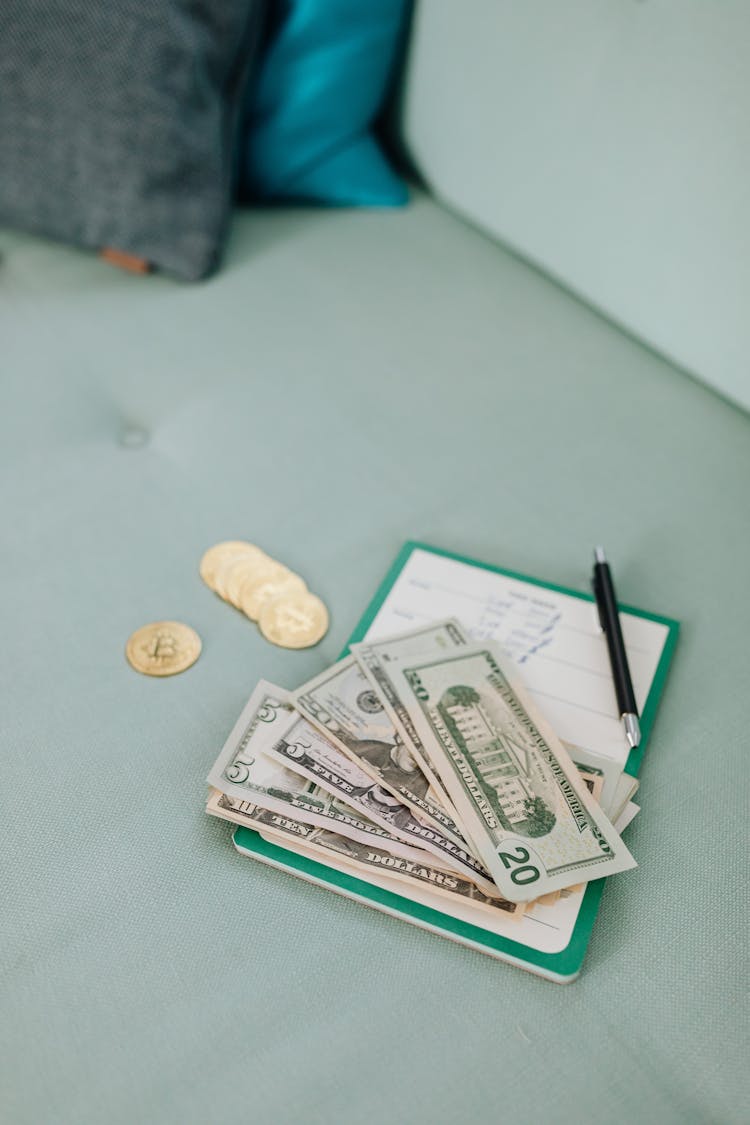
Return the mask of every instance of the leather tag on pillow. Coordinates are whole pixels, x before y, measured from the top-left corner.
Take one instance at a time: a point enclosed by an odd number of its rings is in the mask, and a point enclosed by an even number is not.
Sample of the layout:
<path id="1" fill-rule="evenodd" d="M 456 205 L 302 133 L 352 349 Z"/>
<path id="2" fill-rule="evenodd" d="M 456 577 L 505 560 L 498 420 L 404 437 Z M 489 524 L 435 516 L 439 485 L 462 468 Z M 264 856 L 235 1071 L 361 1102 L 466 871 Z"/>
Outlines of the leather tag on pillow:
<path id="1" fill-rule="evenodd" d="M 150 263 L 145 259 L 112 247 L 105 247 L 100 252 L 101 257 L 109 263 L 127 271 L 139 274 L 144 274 L 150 271 Z"/>

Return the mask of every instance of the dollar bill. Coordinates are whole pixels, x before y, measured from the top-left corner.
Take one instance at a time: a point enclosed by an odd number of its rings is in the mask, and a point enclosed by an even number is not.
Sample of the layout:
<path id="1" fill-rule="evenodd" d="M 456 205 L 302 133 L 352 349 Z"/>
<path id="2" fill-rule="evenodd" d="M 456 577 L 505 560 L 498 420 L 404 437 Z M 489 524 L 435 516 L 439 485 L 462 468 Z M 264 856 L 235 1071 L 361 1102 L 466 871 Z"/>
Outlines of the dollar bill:
<path id="1" fill-rule="evenodd" d="M 506 899 L 526 902 L 579 882 L 633 868 L 636 863 L 599 807 L 591 799 L 566 750 L 503 668 L 501 656 L 492 645 L 459 648 L 432 659 L 411 661 L 399 669 L 400 692 L 432 761 L 479 855 Z"/>
<path id="2" fill-rule="evenodd" d="M 437 829 L 459 847 L 467 846 L 451 809 L 446 809 L 430 800 L 429 792 L 440 784 L 431 773 L 427 775 L 402 739 L 388 715 L 378 689 L 368 680 L 354 657 L 347 657 L 294 693 L 294 705 L 300 713 L 319 729 L 346 755 L 360 766 L 374 781 L 413 810 L 419 819 Z"/>
<path id="3" fill-rule="evenodd" d="M 571 758 L 580 770 L 584 769 L 601 774 L 602 784 L 597 800 L 610 821 L 614 823 L 613 811 L 616 799 L 617 789 L 623 774 L 623 767 L 621 762 L 597 753 L 589 749 L 563 740 L 563 745 Z"/>
<path id="4" fill-rule="evenodd" d="M 604 782 L 604 776 L 601 770 L 586 766 L 574 761 L 576 768 L 589 793 L 595 801 L 599 804 Z M 551 906 L 555 904 L 561 896 L 576 892 L 585 885 L 581 883 L 568 888 L 543 895 L 534 901 L 535 905 Z M 620 828 L 616 826 L 616 831 L 620 832 Z"/>
<path id="5" fill-rule="evenodd" d="M 365 817 L 356 815 L 351 808 L 314 783 L 267 756 L 263 750 L 274 743 L 295 719 L 290 693 L 262 679 L 248 701 L 207 778 L 208 784 L 236 803 L 249 802 L 279 816 L 286 816 L 319 828 L 330 828 L 341 835 L 360 842 L 376 840 L 404 860 L 424 858 L 422 850 L 409 845 Z"/>
<path id="6" fill-rule="evenodd" d="M 640 781 L 623 772 L 622 776 L 619 782 L 613 799 L 611 817 L 614 823 L 618 820 L 629 803 L 635 795 L 640 785 Z"/>
<path id="7" fill-rule="evenodd" d="M 410 885 L 426 888 L 444 898 L 458 900 L 496 913 L 501 912 L 506 918 L 519 917 L 523 914 L 524 906 L 483 894 L 473 881 L 432 863 L 429 856 L 408 859 L 395 856 L 389 851 L 374 844 L 370 845 L 342 837 L 335 832 L 310 825 L 256 806 L 249 802 L 238 802 L 239 808 L 224 794 L 212 789 L 207 802 L 206 811 L 213 815 L 252 827 L 272 842 L 323 859 L 336 869 L 349 868 L 362 873 L 384 875 L 396 881 L 397 886 L 404 885 L 405 893 Z"/>
<path id="8" fill-rule="evenodd" d="M 588 885 L 585 883 L 579 883 L 563 889 L 559 892 L 555 892 L 555 895 L 559 894 L 559 898 L 568 898 L 575 894 L 583 893 Z M 536 900 L 537 903 L 544 904 L 542 900 Z"/>
<path id="9" fill-rule="evenodd" d="M 620 815 L 615 825 L 616 829 L 620 834 L 628 826 L 640 811 L 640 806 L 632 802 L 628 802 L 623 811 Z"/>
<path id="10" fill-rule="evenodd" d="M 403 704 L 393 672 L 394 668 L 404 661 L 431 651 L 450 649 L 470 643 L 466 633 L 456 619 L 444 619 L 407 632 L 374 641 L 367 641 L 352 645 L 351 650 L 366 677 L 379 692 L 384 701 L 386 710 L 400 736 L 420 763 L 425 774 L 440 792 L 441 784 L 435 777 L 427 754 L 407 709 Z"/>
<path id="11" fill-rule="evenodd" d="M 600 799 L 603 788 L 604 780 L 602 772 L 574 761 L 574 764 L 578 770 L 580 776 L 593 800 L 600 805 Z"/>
<path id="12" fill-rule="evenodd" d="M 290 727 L 276 743 L 265 751 L 269 757 L 315 783 L 353 809 L 408 844 L 421 848 L 435 856 L 439 862 L 475 882 L 487 895 L 499 897 L 500 892 L 488 873 L 478 860 L 435 828 L 419 821 L 410 808 L 374 780 L 302 716 L 298 716 Z"/>
<path id="13" fill-rule="evenodd" d="M 226 740 L 207 777 L 207 784 L 222 791 L 227 786 L 239 786 L 248 785 L 255 788 L 262 783 L 251 780 L 251 772 L 264 743 L 275 741 L 284 729 L 290 725 L 294 716 L 290 693 L 266 680 L 260 680 L 245 706 Z"/>
<path id="14" fill-rule="evenodd" d="M 574 760 L 574 764 L 578 770 L 580 776 L 592 798 L 599 804 L 604 785 L 604 775 L 603 770 L 589 766 L 585 766 Z M 535 900 L 535 904 L 539 905 L 550 906 L 555 904 L 561 896 L 568 896 L 581 890 L 586 884 L 579 883 L 559 891 L 551 892 Z M 620 832 L 619 826 L 615 826 L 618 833 Z"/>

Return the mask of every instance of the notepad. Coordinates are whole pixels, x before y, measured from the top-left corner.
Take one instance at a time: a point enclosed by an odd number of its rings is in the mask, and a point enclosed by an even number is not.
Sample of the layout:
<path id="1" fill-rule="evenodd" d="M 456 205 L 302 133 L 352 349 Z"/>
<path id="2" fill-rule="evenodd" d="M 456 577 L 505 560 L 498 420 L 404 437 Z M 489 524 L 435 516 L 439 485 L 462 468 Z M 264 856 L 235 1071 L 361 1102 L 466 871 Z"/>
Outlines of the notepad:
<path id="1" fill-rule="evenodd" d="M 577 750 L 576 761 L 591 753 L 612 763 L 612 778 L 623 769 L 635 777 L 645 752 L 679 630 L 677 621 L 628 606 L 620 606 L 623 634 L 641 718 L 642 740 L 638 749 L 630 750 L 619 718 L 605 640 L 592 597 L 586 594 L 419 543 L 406 543 L 349 640 L 349 644 L 412 629 L 424 622 L 455 616 L 476 641 L 495 640 L 515 663 L 538 707 L 562 739 Z M 535 906 L 519 921 L 483 918 L 476 908 L 451 905 L 449 911 L 432 895 L 404 897 L 388 878 L 365 877 L 358 871 L 337 871 L 307 853 L 271 843 L 244 826 L 234 833 L 235 846 L 241 851 L 416 924 L 557 981 L 573 980 L 580 970 L 605 880 L 590 882 L 585 890 L 560 899 L 554 906 Z"/>

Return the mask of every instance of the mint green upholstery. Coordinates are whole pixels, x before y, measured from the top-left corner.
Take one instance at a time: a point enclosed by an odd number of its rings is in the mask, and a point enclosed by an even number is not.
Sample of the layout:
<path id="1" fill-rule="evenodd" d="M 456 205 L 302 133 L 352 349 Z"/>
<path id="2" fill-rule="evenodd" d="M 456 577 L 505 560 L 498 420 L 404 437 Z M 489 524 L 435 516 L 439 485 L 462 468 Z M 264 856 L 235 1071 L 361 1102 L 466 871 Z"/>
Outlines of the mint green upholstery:
<path id="1" fill-rule="evenodd" d="M 750 409 L 750 224 L 747 217 L 750 194 L 750 6 L 743 0 L 665 0 L 645 3 L 635 0 L 538 0 L 534 4 L 497 0 L 427 0 L 417 5 L 404 90 L 402 124 L 407 147 L 432 190 L 455 209 L 555 276 L 621 325 L 733 399 Z"/>
<path id="2" fill-rule="evenodd" d="M 740 1123 L 746 1110 L 742 1012 L 746 846 L 749 420 L 427 198 L 399 213 L 270 212 L 237 219 L 225 271 L 199 287 L 121 274 L 83 253 L 0 232 L 0 445 L 2 864 L 0 1102 L 8 1125 L 172 1125 L 565 1122 Z M 585 589 L 594 542 L 607 544 L 624 600 L 682 619 L 683 633 L 642 775 L 642 813 L 628 834 L 640 869 L 609 881 L 583 977 L 563 989 L 243 859 L 231 847 L 228 827 L 203 815 L 204 775 L 259 676 L 293 687 L 334 659 L 403 539 L 416 538 Z M 196 563 L 207 544 L 236 535 L 252 538 L 301 571 L 332 608 L 332 630 L 319 649 L 296 654 L 272 647 L 200 583 Z M 124 662 L 124 642 L 135 626 L 162 617 L 182 618 L 200 631 L 205 651 L 193 670 L 165 682 L 139 676 Z"/>

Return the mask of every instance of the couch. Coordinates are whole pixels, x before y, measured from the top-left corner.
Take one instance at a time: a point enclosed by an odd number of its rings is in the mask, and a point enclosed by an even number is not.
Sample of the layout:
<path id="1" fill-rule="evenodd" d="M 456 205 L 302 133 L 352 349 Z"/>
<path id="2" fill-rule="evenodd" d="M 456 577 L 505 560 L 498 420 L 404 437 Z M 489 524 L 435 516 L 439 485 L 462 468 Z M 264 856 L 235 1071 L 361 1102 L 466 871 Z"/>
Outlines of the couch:
<path id="1" fill-rule="evenodd" d="M 742 408 L 681 370 L 616 307 L 609 291 L 594 308 L 561 283 L 562 257 L 543 270 L 524 259 L 520 235 L 503 243 L 445 180 L 418 125 L 429 99 L 417 88 L 426 46 L 449 6 L 418 12 L 403 101 L 403 139 L 426 183 L 402 212 L 257 209 L 237 214 L 223 271 L 201 286 L 119 273 L 88 254 L 0 231 L 0 420 L 2 577 L 3 957 L 0 1086 L 4 1121 L 20 1123 L 397 1122 L 740 1122 L 747 1095 L 739 1002 L 745 938 L 746 770 L 750 424 Z M 680 644 L 641 777 L 641 813 L 628 832 L 640 868 L 608 883 L 582 978 L 562 989 L 238 856 L 226 826 L 203 814 L 204 776 L 259 676 L 293 687 L 335 659 L 386 568 L 406 538 L 417 538 L 570 586 L 587 587 L 593 543 L 607 544 L 623 600 L 682 620 Z M 234 536 L 252 539 L 303 573 L 331 607 L 332 629 L 318 648 L 296 653 L 273 648 L 201 584 L 196 564 L 208 544 Z M 124 661 L 124 640 L 141 623 L 162 618 L 187 620 L 204 639 L 195 668 L 167 681 L 138 676 Z"/>

